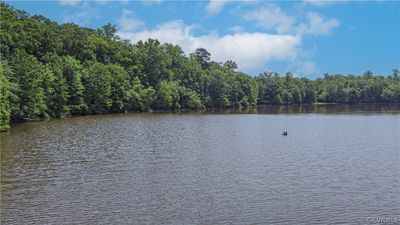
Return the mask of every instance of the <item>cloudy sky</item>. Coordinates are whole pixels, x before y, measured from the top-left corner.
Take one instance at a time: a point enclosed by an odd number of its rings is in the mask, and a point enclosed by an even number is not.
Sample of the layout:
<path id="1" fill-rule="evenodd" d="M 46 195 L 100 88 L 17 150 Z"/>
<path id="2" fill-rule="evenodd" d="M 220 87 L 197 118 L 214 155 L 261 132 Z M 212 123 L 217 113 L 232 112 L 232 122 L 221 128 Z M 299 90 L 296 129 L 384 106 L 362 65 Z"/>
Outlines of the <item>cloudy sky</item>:
<path id="1" fill-rule="evenodd" d="M 400 67 L 400 2 L 368 1 L 359 2 L 351 1 L 282 1 L 278 2 L 268 1 L 227 1 L 221 0 L 199 1 L 164 1 L 160 0 L 146 1 L 121 1 L 105 0 L 101 1 L 67 0 L 57 1 L 7 1 L 10 5 L 33 14 L 40 14 L 60 23 L 72 22 L 86 27 L 97 28 L 109 22 L 117 26 L 119 36 L 134 42 L 149 38 L 156 38 L 163 42 L 168 42 L 180 45 L 187 54 L 200 47 L 206 48 L 212 55 L 212 60 L 219 61 L 234 60 L 239 65 L 239 69 L 251 75 L 255 75 L 265 70 L 283 73 L 289 70 L 297 75 L 312 78 L 321 76 L 325 73 L 359 74 L 371 69 L 376 74 L 390 74 L 392 69 Z"/>

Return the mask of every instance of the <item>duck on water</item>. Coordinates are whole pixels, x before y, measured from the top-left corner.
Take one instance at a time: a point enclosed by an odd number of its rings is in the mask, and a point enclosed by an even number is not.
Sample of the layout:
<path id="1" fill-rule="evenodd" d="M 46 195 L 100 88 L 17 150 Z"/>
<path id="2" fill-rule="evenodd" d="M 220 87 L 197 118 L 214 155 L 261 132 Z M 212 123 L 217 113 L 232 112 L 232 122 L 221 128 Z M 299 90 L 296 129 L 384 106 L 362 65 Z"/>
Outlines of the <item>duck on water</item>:
<path id="1" fill-rule="evenodd" d="M 288 135 L 287 131 L 285 131 L 281 134 L 284 136 L 287 136 Z"/>

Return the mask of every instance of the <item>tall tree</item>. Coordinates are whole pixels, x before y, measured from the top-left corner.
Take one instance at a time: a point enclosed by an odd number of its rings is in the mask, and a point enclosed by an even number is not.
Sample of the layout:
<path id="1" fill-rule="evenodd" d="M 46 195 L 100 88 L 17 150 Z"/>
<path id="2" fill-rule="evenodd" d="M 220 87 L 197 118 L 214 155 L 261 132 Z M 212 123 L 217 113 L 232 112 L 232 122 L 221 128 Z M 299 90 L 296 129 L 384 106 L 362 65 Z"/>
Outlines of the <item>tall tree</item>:
<path id="1" fill-rule="evenodd" d="M 43 83 L 44 79 L 48 78 L 50 71 L 33 56 L 28 54 L 22 50 L 17 50 L 11 59 L 10 64 L 14 72 L 14 75 L 10 77 L 10 81 L 19 85 L 18 102 L 12 102 L 12 114 L 13 120 L 21 121 L 26 120 L 34 120 L 48 118 L 47 109 L 45 91 L 43 88 Z"/>
<path id="2" fill-rule="evenodd" d="M 112 105 L 111 93 L 111 74 L 107 67 L 103 64 L 96 62 L 87 62 L 86 67 L 83 72 L 83 81 L 85 88 L 85 99 L 88 106 L 88 112 L 92 114 L 96 114 L 107 113 Z"/>
<path id="3" fill-rule="evenodd" d="M 139 55 L 139 61 L 141 65 L 142 70 L 139 72 L 140 78 L 142 82 L 146 87 L 148 86 L 157 87 L 160 83 L 161 80 L 170 80 L 173 75 L 171 69 L 170 71 L 170 66 L 172 62 L 172 58 L 168 56 L 158 40 L 150 39 L 144 42 L 140 41 L 137 44 Z"/>
<path id="4" fill-rule="evenodd" d="M 134 44 L 119 38 L 115 25 L 107 24 L 99 29 L 84 28 L 74 24 L 57 24 L 42 16 L 30 16 L 26 12 L 14 9 L 2 1 L 0 7 L 1 20 L 0 27 L 0 103 L 0 129 L 6 129 L 9 121 L 35 120 L 70 115 L 133 111 L 150 111 L 154 109 L 167 109 L 217 107 L 245 107 L 257 104 L 295 104 L 321 102 L 334 103 L 400 103 L 400 72 L 396 68 L 390 76 L 374 75 L 370 70 L 361 75 L 326 74 L 314 80 L 296 77 L 292 72 L 281 75 L 266 71 L 254 78 L 237 70 L 237 64 L 230 60 L 223 63 L 211 61 L 211 55 L 205 48 L 199 48 L 187 58 L 179 46 L 167 43 L 162 44 L 157 40 L 151 39 Z"/>
<path id="5" fill-rule="evenodd" d="M 86 113 L 87 109 L 87 106 L 84 100 L 84 87 L 82 81 L 82 71 L 83 69 L 81 65 L 77 60 L 70 56 L 64 56 L 61 61 L 62 65 L 62 73 L 66 81 L 68 89 L 68 94 L 67 105 L 71 114 L 73 115 Z"/>
<path id="6" fill-rule="evenodd" d="M 113 112 L 122 112 L 127 110 L 127 106 L 126 104 L 128 100 L 129 91 L 131 87 L 130 84 L 130 80 L 129 76 L 127 72 L 124 68 L 119 65 L 114 64 L 110 64 L 106 66 L 111 76 L 111 99 L 112 103 L 111 110 Z"/>
<path id="7" fill-rule="evenodd" d="M 61 117 L 65 116 L 69 114 L 68 98 L 69 98 L 68 86 L 65 78 L 63 72 L 63 58 L 55 54 L 46 54 L 43 58 L 43 60 L 46 64 L 49 69 L 50 69 L 54 76 L 50 79 L 45 80 L 47 85 L 48 95 L 47 102 L 49 112 L 51 117 Z"/>
<path id="8" fill-rule="evenodd" d="M 206 49 L 202 48 L 198 48 L 192 55 L 193 58 L 200 64 L 202 69 L 206 69 L 208 66 L 210 61 L 211 55 Z"/>
<path id="9" fill-rule="evenodd" d="M 7 73 L 11 73 L 5 62 L 1 62 L 0 65 L 0 131 L 4 131 L 10 128 L 10 124 L 9 126 L 10 120 L 11 111 L 10 106 L 10 96 L 11 92 L 10 83 L 7 78 L 5 74 Z"/>

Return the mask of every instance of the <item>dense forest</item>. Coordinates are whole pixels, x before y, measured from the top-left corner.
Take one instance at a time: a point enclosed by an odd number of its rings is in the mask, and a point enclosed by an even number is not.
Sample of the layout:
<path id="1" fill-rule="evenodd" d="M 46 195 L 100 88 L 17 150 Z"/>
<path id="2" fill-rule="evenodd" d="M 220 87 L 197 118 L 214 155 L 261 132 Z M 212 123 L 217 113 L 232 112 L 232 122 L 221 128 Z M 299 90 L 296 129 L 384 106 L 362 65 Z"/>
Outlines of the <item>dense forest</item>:
<path id="1" fill-rule="evenodd" d="M 73 115 L 112 113 L 135 111 L 218 108 L 227 107 L 246 107 L 258 104 L 295 104 L 320 102 L 335 103 L 400 103 L 400 73 L 396 68 L 391 75 L 377 76 L 368 71 L 362 75 L 329 75 L 313 80 L 295 77 L 290 72 L 282 76 L 276 73 L 264 72 L 254 78 L 237 70 L 237 65 L 234 61 L 216 62 L 210 60 L 211 56 L 207 49 L 200 48 L 187 56 L 179 46 L 160 42 L 152 39 L 132 43 L 117 36 L 117 31 L 114 25 L 108 24 L 97 30 L 80 27 L 71 23 L 59 24 L 41 16 L 29 16 L 26 12 L 15 9 L 1 2 L 0 45 L 0 130 L 8 130 L 10 122 L 28 121 L 62 117 Z"/>

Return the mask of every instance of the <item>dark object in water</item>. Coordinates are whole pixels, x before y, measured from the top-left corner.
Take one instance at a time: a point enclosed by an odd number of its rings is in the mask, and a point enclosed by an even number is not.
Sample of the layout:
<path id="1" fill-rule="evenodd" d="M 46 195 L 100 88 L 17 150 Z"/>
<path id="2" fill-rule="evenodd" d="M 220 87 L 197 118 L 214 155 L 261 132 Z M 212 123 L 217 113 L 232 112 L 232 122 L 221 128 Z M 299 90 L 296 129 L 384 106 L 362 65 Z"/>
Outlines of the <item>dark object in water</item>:
<path id="1" fill-rule="evenodd" d="M 286 132 L 288 131 L 284 131 L 282 134 L 282 135 L 287 136 L 288 133 Z"/>

